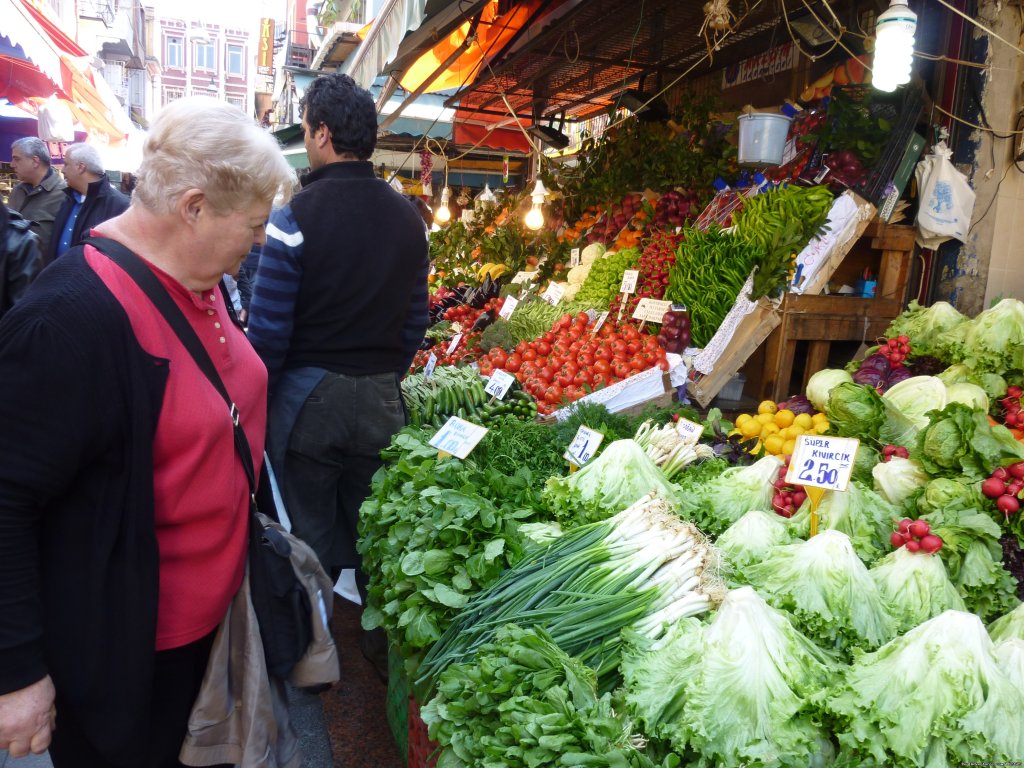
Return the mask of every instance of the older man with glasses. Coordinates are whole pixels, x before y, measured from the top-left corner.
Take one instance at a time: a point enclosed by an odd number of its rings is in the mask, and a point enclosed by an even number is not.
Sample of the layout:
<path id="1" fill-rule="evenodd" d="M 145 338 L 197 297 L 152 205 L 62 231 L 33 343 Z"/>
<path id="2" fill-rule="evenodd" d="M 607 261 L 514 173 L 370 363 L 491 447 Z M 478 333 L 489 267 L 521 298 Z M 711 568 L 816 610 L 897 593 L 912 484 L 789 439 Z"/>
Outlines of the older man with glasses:
<path id="1" fill-rule="evenodd" d="M 65 199 L 64 190 L 66 186 L 64 179 L 51 167 L 51 157 L 45 142 L 35 137 L 24 137 L 12 143 L 12 156 L 11 165 L 20 183 L 14 187 L 8 201 L 8 207 L 19 213 L 33 224 L 33 231 L 38 235 L 40 250 L 45 255 L 48 251 L 55 217 Z"/>

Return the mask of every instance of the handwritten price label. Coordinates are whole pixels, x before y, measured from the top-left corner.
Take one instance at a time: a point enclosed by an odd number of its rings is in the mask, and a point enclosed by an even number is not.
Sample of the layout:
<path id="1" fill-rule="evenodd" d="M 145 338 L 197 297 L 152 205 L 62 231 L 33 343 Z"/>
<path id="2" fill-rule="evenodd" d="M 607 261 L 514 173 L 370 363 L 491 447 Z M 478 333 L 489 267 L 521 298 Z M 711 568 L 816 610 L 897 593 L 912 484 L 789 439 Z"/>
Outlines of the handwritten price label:
<path id="1" fill-rule="evenodd" d="M 570 266 L 575 267 L 579 266 L 581 262 L 581 250 L 579 247 L 571 248 L 570 255 Z"/>
<path id="2" fill-rule="evenodd" d="M 531 283 L 535 280 L 538 274 L 536 271 L 520 271 L 512 278 L 511 282 L 512 284 Z"/>
<path id="3" fill-rule="evenodd" d="M 623 275 L 623 277 L 619 291 L 621 293 L 628 293 L 630 294 L 635 292 L 639 276 L 639 270 L 626 270 Z"/>
<path id="4" fill-rule="evenodd" d="M 485 427 L 472 423 L 453 415 L 431 439 L 429 444 L 434 448 L 462 459 L 466 458 L 489 430 Z"/>
<path id="5" fill-rule="evenodd" d="M 609 311 L 604 311 L 597 317 L 594 323 L 592 332 L 595 334 L 598 332 L 606 321 L 609 315 Z"/>
<path id="6" fill-rule="evenodd" d="M 648 298 L 644 298 L 639 301 L 631 319 L 661 324 L 664 315 L 672 306 L 672 302 Z"/>
<path id="7" fill-rule="evenodd" d="M 485 392 L 501 401 L 511 387 L 515 380 L 514 376 L 500 369 L 494 371 L 485 387 Z"/>
<path id="8" fill-rule="evenodd" d="M 432 352 L 429 356 L 426 364 L 424 368 L 424 376 L 429 379 L 433 377 L 434 370 L 436 367 L 438 360 L 437 356 Z"/>
<path id="9" fill-rule="evenodd" d="M 561 300 L 565 292 L 565 286 L 555 282 L 551 282 L 541 298 L 552 306 L 556 306 Z"/>
<path id="10" fill-rule="evenodd" d="M 460 332 L 455 335 L 452 339 L 446 351 L 446 355 L 451 355 L 457 348 L 463 337 L 463 334 Z"/>
<path id="11" fill-rule="evenodd" d="M 578 466 L 583 466 L 593 458 L 604 438 L 603 434 L 584 426 L 580 426 L 563 457 L 569 462 Z"/>
<path id="12" fill-rule="evenodd" d="M 786 477 L 786 482 L 838 491 L 847 491 L 860 441 L 854 438 L 829 437 L 817 435 L 802 435 L 798 437 Z"/>
<path id="13" fill-rule="evenodd" d="M 508 320 L 511 316 L 518 305 L 519 301 L 516 297 L 509 295 L 505 299 L 499 314 L 500 319 Z"/>
<path id="14" fill-rule="evenodd" d="M 703 433 L 704 429 L 702 425 L 693 422 L 686 419 L 680 418 L 676 425 L 676 431 L 681 437 L 684 443 L 688 445 L 695 445 Z"/>

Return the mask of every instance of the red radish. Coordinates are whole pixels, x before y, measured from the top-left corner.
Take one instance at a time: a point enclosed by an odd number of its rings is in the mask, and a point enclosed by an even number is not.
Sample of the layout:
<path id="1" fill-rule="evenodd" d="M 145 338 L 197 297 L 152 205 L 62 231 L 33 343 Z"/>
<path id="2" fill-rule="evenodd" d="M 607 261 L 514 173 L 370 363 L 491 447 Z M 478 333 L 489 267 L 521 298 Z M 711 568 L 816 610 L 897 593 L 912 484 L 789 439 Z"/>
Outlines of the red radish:
<path id="1" fill-rule="evenodd" d="M 1007 494 L 1014 496 L 1018 496 L 1024 487 L 1024 481 L 1019 480 L 1015 480 L 1006 485 L 1006 490 Z"/>
<path id="2" fill-rule="evenodd" d="M 910 552 L 918 552 L 921 548 L 921 544 L 917 541 L 913 539 L 909 539 L 904 546 Z"/>
<path id="3" fill-rule="evenodd" d="M 792 500 L 794 506 L 798 508 L 803 504 L 806 499 L 806 493 L 802 490 L 798 490 L 793 493 Z"/>
<path id="4" fill-rule="evenodd" d="M 1003 495 L 1006 491 L 1006 483 L 1002 480 L 993 476 L 985 480 L 981 486 L 981 491 L 986 497 L 996 499 Z"/>
<path id="5" fill-rule="evenodd" d="M 1007 515 L 1019 512 L 1020 504 L 1016 497 L 1009 495 L 1001 495 L 996 501 L 996 505 L 997 509 Z"/>
<path id="6" fill-rule="evenodd" d="M 899 532 L 905 536 L 909 536 L 909 528 L 913 521 L 908 518 L 903 518 L 899 524 Z"/>
<path id="7" fill-rule="evenodd" d="M 928 554 L 933 554 L 943 547 L 943 543 L 941 538 L 933 534 L 930 534 L 921 538 L 920 545 L 921 550 Z"/>
<path id="8" fill-rule="evenodd" d="M 1024 479 L 1024 462 L 1018 462 L 1011 465 L 1007 468 L 1011 476 L 1018 479 Z"/>
<path id="9" fill-rule="evenodd" d="M 920 520 L 914 520 L 909 527 L 909 533 L 916 538 L 921 538 L 930 534 L 930 526 L 926 521 Z"/>
<path id="10" fill-rule="evenodd" d="M 907 543 L 907 538 L 901 533 L 897 531 L 892 533 L 890 537 L 890 542 L 894 548 L 899 548 Z"/>
<path id="11" fill-rule="evenodd" d="M 906 459 L 909 458 L 909 452 L 907 448 L 903 446 L 896 446 L 895 456 Z"/>
<path id="12" fill-rule="evenodd" d="M 1000 467 L 993 471 L 992 476 L 1001 480 L 1006 481 L 1009 476 L 1008 470 L 1004 467 Z"/>

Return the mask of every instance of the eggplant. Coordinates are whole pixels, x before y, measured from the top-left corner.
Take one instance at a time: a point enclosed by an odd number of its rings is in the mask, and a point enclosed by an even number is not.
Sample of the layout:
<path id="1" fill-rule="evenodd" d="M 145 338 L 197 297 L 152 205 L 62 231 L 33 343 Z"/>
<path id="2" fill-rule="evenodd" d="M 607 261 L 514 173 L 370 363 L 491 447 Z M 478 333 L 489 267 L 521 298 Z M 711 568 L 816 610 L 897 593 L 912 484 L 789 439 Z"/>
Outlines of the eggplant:
<path id="1" fill-rule="evenodd" d="M 481 331 L 490 325 L 495 322 L 497 316 L 493 310 L 489 310 L 480 314 L 470 329 L 471 332 Z"/>
<path id="2" fill-rule="evenodd" d="M 428 336 L 424 338 L 419 347 L 419 349 L 424 350 L 430 349 L 436 345 L 436 341 Z"/>

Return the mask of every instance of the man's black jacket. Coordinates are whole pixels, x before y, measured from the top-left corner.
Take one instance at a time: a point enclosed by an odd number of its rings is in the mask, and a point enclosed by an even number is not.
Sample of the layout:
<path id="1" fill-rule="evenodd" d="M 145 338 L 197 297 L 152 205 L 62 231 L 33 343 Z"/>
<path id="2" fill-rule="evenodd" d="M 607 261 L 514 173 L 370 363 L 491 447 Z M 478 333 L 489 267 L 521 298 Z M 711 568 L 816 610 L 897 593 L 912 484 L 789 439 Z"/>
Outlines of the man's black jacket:
<path id="1" fill-rule="evenodd" d="M 130 201 L 128 197 L 111 186 L 108 175 L 104 174 L 101 178 L 89 184 L 84 202 L 73 227 L 69 248 L 79 244 L 89 233 L 91 228 L 123 212 L 129 207 Z M 75 204 L 75 191 L 68 187 L 63 191 L 67 197 L 56 215 L 45 263 L 49 264 L 62 254 L 60 242 L 63 231 Z"/>

